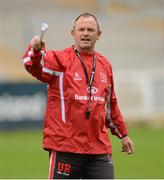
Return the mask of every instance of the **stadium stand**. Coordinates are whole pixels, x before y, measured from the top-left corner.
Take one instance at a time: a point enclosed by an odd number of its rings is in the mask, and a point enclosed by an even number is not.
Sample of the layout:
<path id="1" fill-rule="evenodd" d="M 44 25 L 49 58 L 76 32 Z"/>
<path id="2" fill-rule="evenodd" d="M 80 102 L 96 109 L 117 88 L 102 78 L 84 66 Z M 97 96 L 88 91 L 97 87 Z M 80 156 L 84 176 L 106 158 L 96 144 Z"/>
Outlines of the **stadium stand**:
<path id="1" fill-rule="evenodd" d="M 1 18 L 0 25 L 0 70 L 0 82 L 21 81 L 29 82 L 34 81 L 24 70 L 23 66 L 20 61 L 21 57 L 25 50 L 30 39 L 39 32 L 41 22 L 45 21 L 49 24 L 49 28 L 45 38 L 46 40 L 48 49 L 61 49 L 73 43 L 69 32 L 71 27 L 72 19 L 82 12 L 88 11 L 97 15 L 102 25 L 103 36 L 99 41 L 96 48 L 110 59 L 113 65 L 116 82 L 116 90 L 121 108 L 127 119 L 153 119 L 158 116 L 161 120 L 164 115 L 164 96 L 162 92 L 164 92 L 164 57 L 163 53 L 164 49 L 164 1 L 162 0 L 103 0 L 45 0 L 40 0 L 38 4 L 38 0 L 0 0 L 0 14 Z"/>

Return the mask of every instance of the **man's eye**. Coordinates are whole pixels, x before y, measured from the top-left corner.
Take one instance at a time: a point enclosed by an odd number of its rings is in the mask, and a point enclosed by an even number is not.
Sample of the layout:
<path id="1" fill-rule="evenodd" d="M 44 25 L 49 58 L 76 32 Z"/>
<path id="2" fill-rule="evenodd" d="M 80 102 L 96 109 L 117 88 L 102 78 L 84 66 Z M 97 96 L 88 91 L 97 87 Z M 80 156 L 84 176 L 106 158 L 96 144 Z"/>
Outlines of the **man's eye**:
<path id="1" fill-rule="evenodd" d="M 88 31 L 93 32 L 94 30 L 95 29 L 90 29 L 89 27 Z"/>
<path id="2" fill-rule="evenodd" d="M 89 32 L 94 32 L 95 30 L 91 28 L 86 29 L 82 28 L 81 28 L 77 30 L 81 32 L 82 32 L 86 30 Z"/>
<path id="3" fill-rule="evenodd" d="M 78 30 L 81 31 L 81 32 L 85 30 L 82 28 Z"/>

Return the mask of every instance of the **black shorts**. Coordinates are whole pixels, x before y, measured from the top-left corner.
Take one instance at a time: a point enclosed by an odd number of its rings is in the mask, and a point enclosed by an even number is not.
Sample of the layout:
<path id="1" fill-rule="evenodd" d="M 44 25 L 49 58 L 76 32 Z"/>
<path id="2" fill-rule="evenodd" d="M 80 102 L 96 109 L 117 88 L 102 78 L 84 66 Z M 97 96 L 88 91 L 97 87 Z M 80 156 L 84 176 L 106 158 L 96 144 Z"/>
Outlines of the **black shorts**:
<path id="1" fill-rule="evenodd" d="M 71 153 L 61 152 L 51 151 L 50 154 L 50 162 L 49 175 L 49 179 L 114 179 L 114 171 L 112 159 L 112 156 L 108 154 L 96 154 L 98 155 L 82 154 Z"/>

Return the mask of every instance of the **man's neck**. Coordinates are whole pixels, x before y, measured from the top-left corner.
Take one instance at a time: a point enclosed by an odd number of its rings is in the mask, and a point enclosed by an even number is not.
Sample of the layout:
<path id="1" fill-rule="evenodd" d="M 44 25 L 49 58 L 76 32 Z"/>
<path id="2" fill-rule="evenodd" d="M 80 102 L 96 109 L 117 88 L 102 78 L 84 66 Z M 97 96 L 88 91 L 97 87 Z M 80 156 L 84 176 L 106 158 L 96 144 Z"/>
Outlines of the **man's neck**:
<path id="1" fill-rule="evenodd" d="M 94 50 L 92 49 L 86 49 L 78 48 L 76 45 L 75 47 L 79 52 L 80 53 L 88 55 L 90 55 L 94 53 Z"/>

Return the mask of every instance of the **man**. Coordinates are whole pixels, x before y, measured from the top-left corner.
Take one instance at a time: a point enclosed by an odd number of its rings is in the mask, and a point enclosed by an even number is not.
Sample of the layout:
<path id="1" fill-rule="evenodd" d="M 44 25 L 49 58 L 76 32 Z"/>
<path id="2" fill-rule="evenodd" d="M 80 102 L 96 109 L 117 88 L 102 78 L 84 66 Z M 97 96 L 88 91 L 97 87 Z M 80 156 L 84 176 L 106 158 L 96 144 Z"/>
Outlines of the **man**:
<path id="1" fill-rule="evenodd" d="M 39 41 L 38 36 L 33 38 L 26 53 L 23 57 L 23 61 L 28 72 L 41 81 L 48 83 L 48 95 L 43 134 L 43 149 L 50 151 L 50 163 L 49 178 L 66 179 L 64 178 L 105 179 L 114 179 L 114 173 L 112 159 L 112 146 L 108 136 L 107 127 L 111 129 L 112 134 L 116 135 L 121 139 L 123 150 L 121 150 L 131 155 L 134 151 L 134 144 L 128 136 L 128 132 L 122 116 L 118 106 L 114 90 L 114 84 L 111 64 L 106 58 L 99 53 L 94 51 L 95 44 L 101 34 L 100 26 L 96 17 L 89 13 L 84 13 L 76 18 L 71 33 L 74 40 L 74 45 L 61 51 L 51 50 L 46 52 L 45 47 L 45 43 Z"/>

